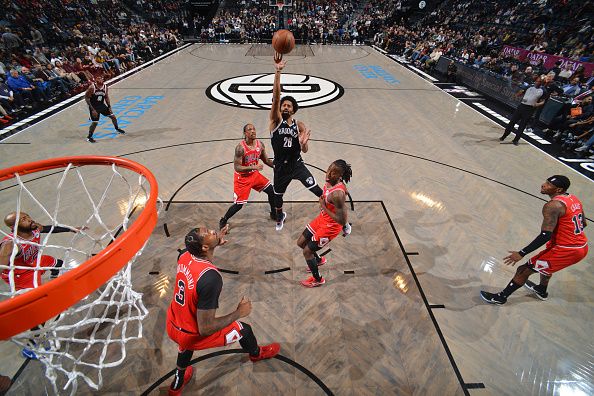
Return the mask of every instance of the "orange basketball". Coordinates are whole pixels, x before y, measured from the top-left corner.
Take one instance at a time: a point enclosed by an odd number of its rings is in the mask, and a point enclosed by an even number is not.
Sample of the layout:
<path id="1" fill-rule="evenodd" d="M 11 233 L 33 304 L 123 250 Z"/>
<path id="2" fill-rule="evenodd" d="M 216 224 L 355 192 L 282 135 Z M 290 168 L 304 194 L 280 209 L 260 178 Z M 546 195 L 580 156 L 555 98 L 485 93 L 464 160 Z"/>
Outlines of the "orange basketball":
<path id="1" fill-rule="evenodd" d="M 288 54 L 294 49 L 295 45 L 295 40 L 293 34 L 288 30 L 282 29 L 275 32 L 272 39 L 272 46 L 278 53 L 283 54 Z"/>

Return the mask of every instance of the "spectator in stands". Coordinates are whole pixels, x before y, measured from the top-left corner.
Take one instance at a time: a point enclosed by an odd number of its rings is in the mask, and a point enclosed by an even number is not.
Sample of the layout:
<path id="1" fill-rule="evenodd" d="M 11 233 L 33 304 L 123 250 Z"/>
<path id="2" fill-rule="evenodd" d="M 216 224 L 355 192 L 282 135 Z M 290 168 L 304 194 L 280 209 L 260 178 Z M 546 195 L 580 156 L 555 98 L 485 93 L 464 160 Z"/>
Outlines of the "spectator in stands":
<path id="1" fill-rule="evenodd" d="M 43 65 L 50 63 L 49 59 L 47 59 L 47 58 L 43 52 L 40 47 L 36 47 L 33 54 L 33 57 L 37 63 L 39 63 Z"/>
<path id="2" fill-rule="evenodd" d="M 0 78 L 6 79 L 7 78 L 8 70 L 5 64 L 1 61 L 2 57 L 2 53 L 0 51 Z"/>
<path id="3" fill-rule="evenodd" d="M 69 88 L 74 86 L 76 84 L 69 82 L 68 79 L 61 77 L 59 73 L 55 70 L 51 63 L 46 66 L 45 71 L 40 65 L 40 70 L 50 83 L 51 87 L 56 89 L 64 95 L 68 95 Z M 55 62 L 60 64 L 60 61 Z"/>
<path id="4" fill-rule="evenodd" d="M 7 84 L 13 92 L 21 94 L 25 98 L 29 98 L 35 102 L 41 102 L 45 100 L 44 96 L 40 89 L 36 86 L 24 76 L 19 74 L 17 70 L 11 70 L 10 76 L 7 80 Z"/>
<path id="5" fill-rule="evenodd" d="M 561 137 L 563 133 L 571 128 L 575 128 L 577 123 L 585 120 L 591 117 L 594 113 L 594 107 L 592 104 L 592 96 L 589 96 L 584 99 L 579 107 L 579 111 L 574 115 L 570 114 L 571 109 L 562 112 L 562 113 L 551 120 L 549 127 L 543 130 L 544 134 L 549 134 L 554 131 L 558 131 L 553 137 L 557 139 Z"/>
<path id="6" fill-rule="evenodd" d="M 5 27 L 3 35 L 2 33 L 2 39 L 4 46 L 9 52 L 16 49 L 20 47 L 22 43 L 22 41 L 16 34 L 12 33 L 12 32 L 10 28 L 6 28 Z"/>
<path id="7" fill-rule="evenodd" d="M 590 76 L 586 81 L 584 84 L 585 89 L 589 90 L 593 89 L 594 83 L 594 69 L 593 69 Z"/>
<path id="8" fill-rule="evenodd" d="M 554 65 L 549 72 L 550 73 L 554 73 L 554 78 L 555 80 L 559 79 L 559 74 L 560 74 L 562 70 L 561 67 L 562 62 L 561 60 L 557 60 Z"/>
<path id="9" fill-rule="evenodd" d="M 70 72 L 66 70 L 63 66 L 64 66 L 61 61 L 56 61 L 55 67 L 53 68 L 57 75 L 63 79 L 66 79 L 69 83 L 69 85 L 74 86 L 78 85 L 81 81 L 81 78 L 75 73 L 71 71 Z M 50 65 L 47 66 L 51 66 L 51 63 Z"/>
<path id="10" fill-rule="evenodd" d="M 88 70 L 91 68 L 89 65 L 85 65 L 82 60 L 82 59 L 77 57 L 75 63 L 71 65 L 67 63 L 64 64 L 67 65 L 71 68 L 73 72 L 77 73 L 77 75 L 86 81 L 89 82 L 93 81 L 94 78 L 92 73 Z"/>
<path id="11" fill-rule="evenodd" d="M 21 74 L 35 85 L 39 89 L 39 93 L 41 94 L 43 101 L 47 101 L 51 98 L 52 94 L 51 90 L 52 86 L 47 80 L 47 77 L 43 75 L 43 66 L 36 64 L 32 70 L 26 67 L 22 68 Z"/>
<path id="12" fill-rule="evenodd" d="M 545 74 L 546 72 L 546 70 L 544 66 L 544 62 L 542 58 L 540 58 L 539 60 L 538 58 L 536 65 L 532 66 L 534 67 L 532 68 L 534 73 L 539 76 Z"/>
<path id="13" fill-rule="evenodd" d="M 51 52 L 50 55 L 50 62 L 48 62 L 52 65 L 55 65 L 56 62 L 62 60 L 62 57 L 57 55 L 55 52 Z"/>
<path id="14" fill-rule="evenodd" d="M 535 74 L 533 73 L 533 69 L 531 66 L 527 66 L 524 72 L 524 83 L 530 85 L 534 83 L 535 79 Z"/>
<path id="15" fill-rule="evenodd" d="M 0 120 L 0 124 L 6 124 L 10 123 L 13 118 L 7 111 L 5 108 L 0 105 L 0 116 L 1 114 Z"/>
<path id="16" fill-rule="evenodd" d="M 574 150 L 577 152 L 586 153 L 590 151 L 594 145 L 594 133 L 588 140 L 584 142 L 584 144 Z M 591 132 L 590 133 L 594 132 L 594 128 L 590 128 L 587 132 Z M 592 156 L 589 156 L 590 159 L 594 159 L 594 155 L 590 155 Z"/>
<path id="17" fill-rule="evenodd" d="M 44 41 L 42 33 L 35 27 L 32 27 L 30 32 L 31 36 L 31 41 L 32 45 L 36 46 L 43 45 Z"/>
<path id="18" fill-rule="evenodd" d="M 565 85 L 562 87 L 564 95 L 574 97 L 572 96 L 576 96 L 581 92 L 581 88 L 580 81 L 578 77 L 573 77 L 570 81 L 570 83 Z"/>
<path id="19" fill-rule="evenodd" d="M 24 104 L 20 95 L 15 95 L 14 91 L 0 78 L 0 104 L 5 108 L 11 113 L 13 113 L 23 108 Z"/>
<path id="20" fill-rule="evenodd" d="M 581 64 L 580 64 L 573 73 L 572 78 L 578 78 L 579 81 L 585 80 L 585 69 L 583 65 Z"/>
<path id="21" fill-rule="evenodd" d="M 436 47 L 431 53 L 429 56 L 429 59 L 426 60 L 424 67 L 427 69 L 434 67 L 443 53 L 443 51 L 441 47 Z"/>
<path id="22" fill-rule="evenodd" d="M 572 64 L 567 63 L 563 69 L 558 75 L 558 79 L 561 81 L 568 81 L 571 76 L 572 76 L 573 72 L 571 65 Z"/>

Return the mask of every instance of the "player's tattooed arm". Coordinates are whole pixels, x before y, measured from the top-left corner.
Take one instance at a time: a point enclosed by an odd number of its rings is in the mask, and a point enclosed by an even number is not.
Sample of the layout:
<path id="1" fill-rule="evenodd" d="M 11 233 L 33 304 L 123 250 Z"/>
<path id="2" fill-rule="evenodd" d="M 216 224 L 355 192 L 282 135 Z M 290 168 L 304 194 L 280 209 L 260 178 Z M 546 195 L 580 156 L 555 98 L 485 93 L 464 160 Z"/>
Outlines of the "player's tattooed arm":
<path id="1" fill-rule="evenodd" d="M 221 330 L 240 318 L 246 317 L 251 313 L 252 307 L 251 301 L 244 296 L 238 305 L 237 309 L 233 312 L 227 315 L 220 317 L 216 317 L 216 309 L 205 310 L 197 309 L 197 319 L 200 335 L 207 336 Z"/>
<path id="2" fill-rule="evenodd" d="M 558 201 L 549 201 L 544 205 L 542 210 L 543 216 L 543 222 L 541 228 L 541 233 L 531 242 L 525 247 L 518 251 L 507 251 L 511 254 L 503 258 L 506 265 L 514 265 L 528 254 L 539 248 L 552 239 L 552 234 L 557 224 L 559 217 L 565 213 L 565 208 L 563 204 Z"/>
<path id="3" fill-rule="evenodd" d="M 298 120 L 297 125 L 298 123 L 299 135 L 299 141 L 301 148 L 302 153 L 307 153 L 308 149 L 308 142 L 310 138 L 311 131 L 310 129 L 306 127 L 304 123 Z"/>
<path id="4" fill-rule="evenodd" d="M 216 317 L 216 309 L 205 310 L 199 309 L 197 311 L 197 319 L 199 331 L 201 336 L 208 336 L 226 327 L 232 323 L 240 318 L 237 310 L 227 315 L 220 317 Z"/>
<path id="5" fill-rule="evenodd" d="M 264 144 L 262 144 L 262 149 L 261 153 L 260 158 L 266 165 L 272 168 L 274 168 L 273 164 L 273 160 L 268 157 Z"/>
<path id="6" fill-rule="evenodd" d="M 0 245 L 0 265 L 7 266 L 9 265 L 10 261 L 10 257 L 12 253 L 13 247 L 13 242 L 9 240 L 10 241 L 6 241 Z"/>
<path id="7" fill-rule="evenodd" d="M 244 153 L 245 153 L 243 148 L 241 144 L 238 144 L 236 147 L 234 157 L 234 168 L 236 172 L 247 172 L 253 170 L 260 170 L 261 166 L 260 164 L 255 166 L 249 165 L 251 166 L 246 166 L 242 165 L 242 161 Z"/>
<path id="8" fill-rule="evenodd" d="M 548 202 L 544 205 L 542 210 L 543 218 L 543 222 L 541 227 L 541 231 L 553 232 L 557 224 L 559 217 L 563 215 L 565 211 L 565 206 L 561 202 L 553 200 Z"/>
<path id="9" fill-rule="evenodd" d="M 327 209 L 324 199 L 320 196 L 320 204 L 322 208 L 332 219 L 338 223 L 343 226 L 347 223 L 347 212 L 345 202 L 345 196 L 344 192 L 340 191 L 334 191 L 328 198 L 332 203 L 335 207 L 335 213 L 333 213 Z"/>

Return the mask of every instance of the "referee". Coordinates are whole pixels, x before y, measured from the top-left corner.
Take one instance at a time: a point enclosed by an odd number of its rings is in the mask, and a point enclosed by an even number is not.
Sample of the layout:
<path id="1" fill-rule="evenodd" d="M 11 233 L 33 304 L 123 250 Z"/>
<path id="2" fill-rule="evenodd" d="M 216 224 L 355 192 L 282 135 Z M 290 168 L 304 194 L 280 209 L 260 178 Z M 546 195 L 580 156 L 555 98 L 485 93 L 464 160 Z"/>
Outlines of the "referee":
<path id="1" fill-rule="evenodd" d="M 544 98 L 545 92 L 544 88 L 540 85 L 543 85 L 540 77 L 536 79 L 534 86 L 529 87 L 526 91 L 521 90 L 516 93 L 517 98 L 523 94 L 521 102 L 515 111 L 505 129 L 504 133 L 499 140 L 504 141 L 507 136 L 511 133 L 516 123 L 518 123 L 518 127 L 515 138 L 513 139 L 512 143 L 517 146 L 526 126 L 532 115 L 536 107 L 541 107 L 545 102 Z"/>

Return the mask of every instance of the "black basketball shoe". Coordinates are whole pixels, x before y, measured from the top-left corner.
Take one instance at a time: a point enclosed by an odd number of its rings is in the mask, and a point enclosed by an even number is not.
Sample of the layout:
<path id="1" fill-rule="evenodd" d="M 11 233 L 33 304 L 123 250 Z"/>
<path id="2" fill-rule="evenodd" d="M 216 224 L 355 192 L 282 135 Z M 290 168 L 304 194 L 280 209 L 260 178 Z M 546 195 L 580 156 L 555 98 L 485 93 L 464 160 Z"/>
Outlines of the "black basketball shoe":
<path id="1" fill-rule="evenodd" d="M 480 294 L 481 298 L 486 302 L 492 304 L 502 305 L 506 303 L 507 299 L 507 298 L 503 297 L 498 294 L 490 293 L 485 291 L 481 291 Z"/>
<path id="2" fill-rule="evenodd" d="M 539 286 L 532 282 L 528 280 L 527 280 L 524 286 L 535 294 L 538 299 L 545 301 L 548 299 L 548 294 L 545 290 L 544 293 Z"/>

